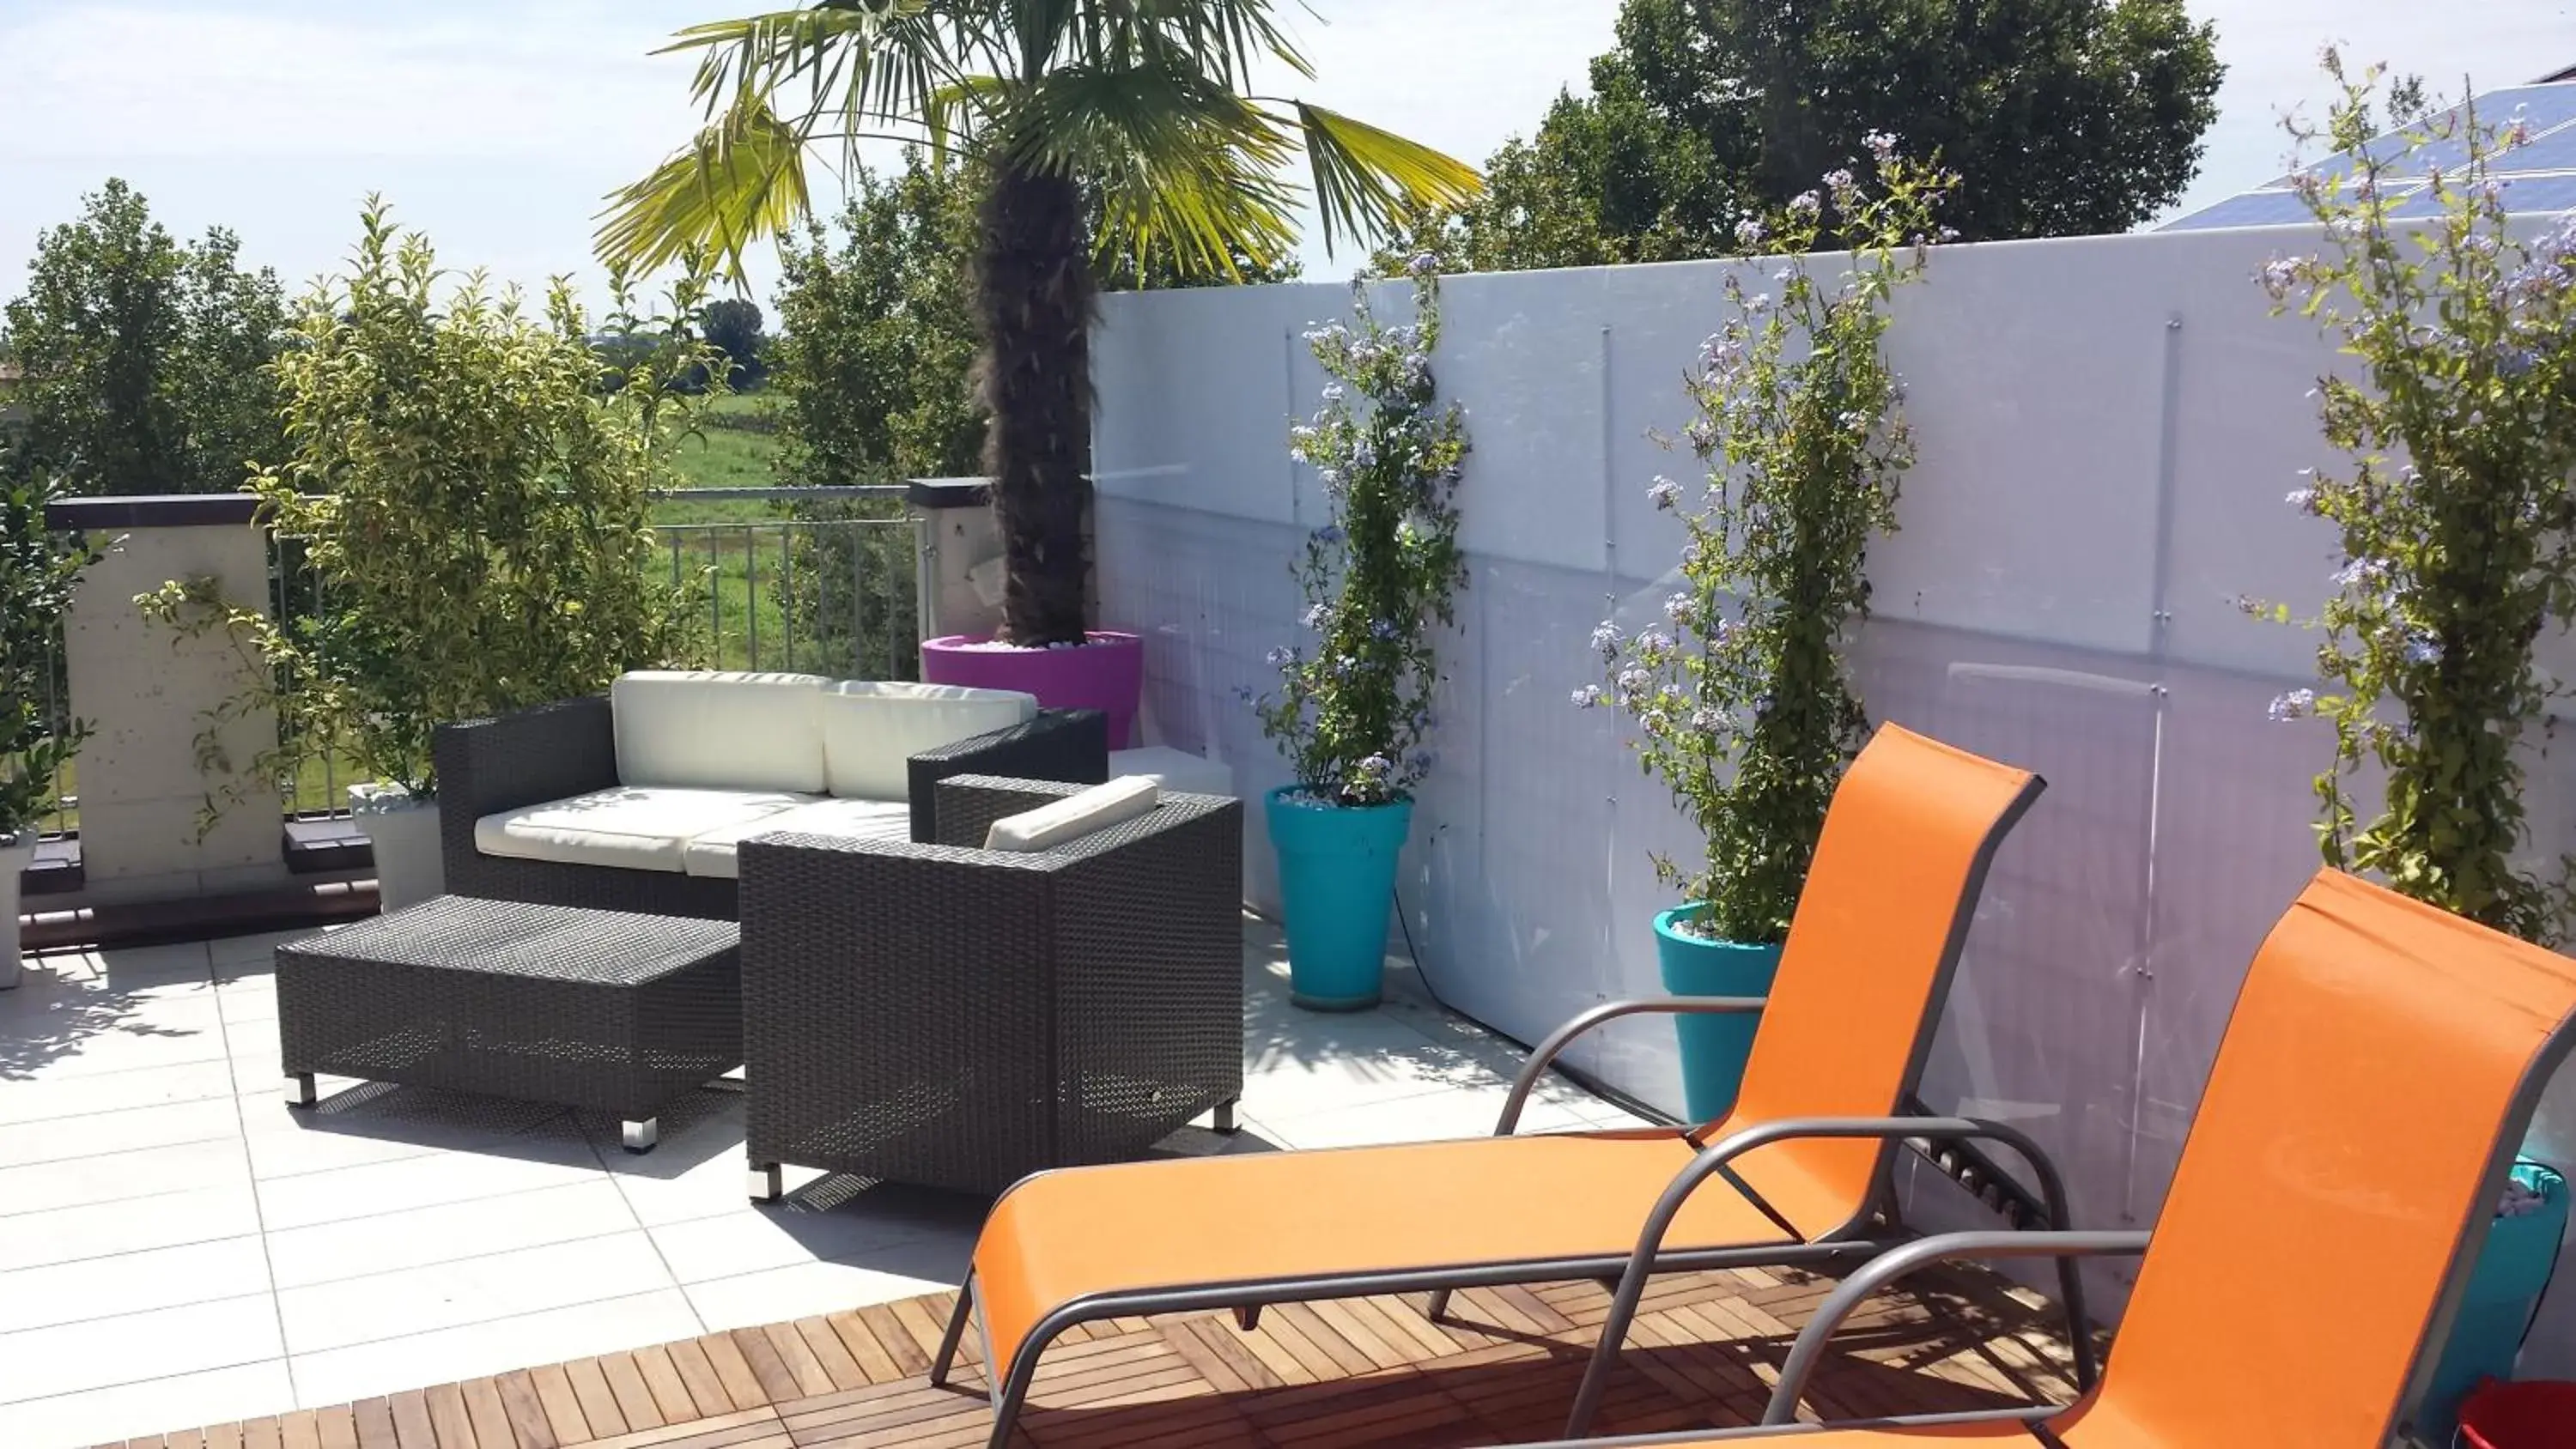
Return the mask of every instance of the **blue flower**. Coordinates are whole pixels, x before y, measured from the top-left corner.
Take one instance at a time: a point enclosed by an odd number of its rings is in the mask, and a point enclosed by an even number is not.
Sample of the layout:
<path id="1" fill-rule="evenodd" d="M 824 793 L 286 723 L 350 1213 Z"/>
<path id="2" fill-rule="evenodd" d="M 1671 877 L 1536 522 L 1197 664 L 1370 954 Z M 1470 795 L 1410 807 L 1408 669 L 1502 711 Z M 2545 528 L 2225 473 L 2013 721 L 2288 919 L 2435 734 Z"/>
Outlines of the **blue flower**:
<path id="1" fill-rule="evenodd" d="M 1591 646 L 1606 657 L 1615 655 L 1623 641 L 1623 634 L 1612 621 L 1604 621 L 1596 627 L 1591 636 Z"/>
<path id="2" fill-rule="evenodd" d="M 1293 652 L 1285 647 L 1274 647 L 1265 654 L 1266 662 L 1274 667 L 1284 666 L 1294 658 Z"/>
<path id="3" fill-rule="evenodd" d="M 1693 730 L 1704 735 L 1715 734 L 1722 730 L 1727 720 L 1723 712 L 1712 707 L 1702 706 L 1693 711 L 1690 722 Z"/>
<path id="4" fill-rule="evenodd" d="M 2267 291 L 2277 298 L 2283 296 L 2308 273 L 2312 259 L 2304 257 L 2289 257 L 2275 256 L 2265 262 L 2258 274 L 2258 279 Z"/>
<path id="5" fill-rule="evenodd" d="M 2438 639 L 2426 633 L 2418 632 L 2409 637 L 2402 648 L 2403 657 L 2410 663 L 2420 666 L 2431 666 L 2439 664 L 2443 656 L 2443 647 Z"/>
<path id="6" fill-rule="evenodd" d="M 2317 511 L 2317 492 L 2312 488 L 2303 488 L 2290 491 L 2283 499 L 2286 505 L 2300 512 L 2314 515 Z"/>
<path id="7" fill-rule="evenodd" d="M 1646 491 L 1658 510 L 1671 510 L 1677 505 L 1680 491 L 1678 486 L 1671 478 L 1658 476 Z"/>
<path id="8" fill-rule="evenodd" d="M 2272 701 L 2267 712 L 2273 722 L 2285 722 L 2309 717 L 2314 712 L 2316 697 L 2313 690 L 2302 688 L 2283 693 Z"/>
<path id="9" fill-rule="evenodd" d="M 1595 685 L 1586 685 L 1572 691 L 1572 704 L 1578 708 L 1592 708 L 1600 706 L 1604 701 L 1605 695 L 1601 688 Z"/>
<path id="10" fill-rule="evenodd" d="M 1372 637 L 1384 641 L 1394 640 L 1399 636 L 1401 631 L 1393 621 L 1385 619 L 1377 619 L 1370 622 L 1369 631 Z"/>
<path id="11" fill-rule="evenodd" d="M 1892 161 L 1896 152 L 1899 138 L 1893 133 L 1873 129 L 1864 134 L 1863 143 L 1877 161 L 1883 164 Z"/>
<path id="12" fill-rule="evenodd" d="M 1665 601 L 1664 613 L 1678 627 L 1690 627 L 1697 613 L 1696 601 L 1689 594 L 1676 592 Z"/>
<path id="13" fill-rule="evenodd" d="M 1822 179 L 1825 188 L 1831 192 L 1840 193 L 1851 189 L 1857 184 L 1853 174 L 1848 168 L 1838 168 L 1825 174 Z"/>
<path id="14" fill-rule="evenodd" d="M 1821 210 L 1821 198 L 1817 192 L 1810 190 L 1793 197 L 1787 205 L 1787 209 L 1794 215 L 1812 217 Z"/>
<path id="15" fill-rule="evenodd" d="M 1764 223 L 1757 218 L 1749 216 L 1739 221 L 1735 230 L 1735 237 L 1739 246 L 1749 251 L 1765 239 L 1766 231 Z"/>
<path id="16" fill-rule="evenodd" d="M 1416 277 L 1426 276 L 1436 271 L 1439 265 L 1439 258 L 1435 253 L 1425 250 L 1416 253 L 1409 258 L 1406 265 L 1407 272 Z"/>
<path id="17" fill-rule="evenodd" d="M 1346 533 L 1337 525 L 1328 524 L 1314 531 L 1313 537 L 1318 542 L 1328 546 L 1337 546 L 1346 541 Z"/>

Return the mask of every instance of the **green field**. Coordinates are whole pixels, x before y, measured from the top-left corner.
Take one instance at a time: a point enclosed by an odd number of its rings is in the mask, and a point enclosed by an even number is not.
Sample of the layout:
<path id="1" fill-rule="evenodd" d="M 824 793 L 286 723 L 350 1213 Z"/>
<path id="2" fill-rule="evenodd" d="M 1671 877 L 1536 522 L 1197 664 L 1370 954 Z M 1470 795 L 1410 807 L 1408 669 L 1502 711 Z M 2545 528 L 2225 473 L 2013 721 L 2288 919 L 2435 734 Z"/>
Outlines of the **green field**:
<path id="1" fill-rule="evenodd" d="M 707 581 L 702 620 L 712 642 L 710 663 L 723 668 L 801 669 L 827 673 L 857 672 L 846 637 L 822 646 L 790 627 L 779 602 L 782 586 L 813 565 L 805 549 L 791 550 L 791 538 L 804 531 L 789 528 L 784 510 L 772 502 L 744 500 L 699 502 L 676 496 L 660 501 L 653 512 L 666 568 L 675 565 L 678 577 Z M 768 487 L 781 483 L 772 466 L 777 449 L 775 434 L 709 424 L 681 443 L 678 461 L 684 488 Z M 757 394 L 720 398 L 712 408 L 719 416 L 756 416 L 764 402 Z M 888 550 L 884 562 L 871 561 L 871 568 L 901 567 L 907 554 L 892 539 L 872 531 L 868 537 Z M 882 603 L 865 610 L 868 638 L 878 640 L 889 629 Z M 907 633 L 909 620 L 895 620 L 894 634 Z"/>

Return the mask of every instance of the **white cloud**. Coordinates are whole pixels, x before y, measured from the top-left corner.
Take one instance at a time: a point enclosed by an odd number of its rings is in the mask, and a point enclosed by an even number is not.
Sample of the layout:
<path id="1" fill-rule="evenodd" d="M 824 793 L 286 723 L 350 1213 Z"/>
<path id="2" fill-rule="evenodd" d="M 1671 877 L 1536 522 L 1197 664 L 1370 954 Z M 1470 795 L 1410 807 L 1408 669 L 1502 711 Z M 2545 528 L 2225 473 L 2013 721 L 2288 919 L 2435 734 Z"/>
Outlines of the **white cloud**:
<path id="1" fill-rule="evenodd" d="M 501 158 L 601 150 L 650 156 L 678 142 L 687 127 L 686 61 L 645 54 L 668 31 L 636 6 L 560 1 L 508 9 L 298 4 L 265 7 L 119 3 L 26 7 L 0 25 L 0 55 L 10 56 L 13 84 L 0 94 L 0 122 L 25 158 L 125 160 L 147 157 L 308 159 L 342 155 Z"/>

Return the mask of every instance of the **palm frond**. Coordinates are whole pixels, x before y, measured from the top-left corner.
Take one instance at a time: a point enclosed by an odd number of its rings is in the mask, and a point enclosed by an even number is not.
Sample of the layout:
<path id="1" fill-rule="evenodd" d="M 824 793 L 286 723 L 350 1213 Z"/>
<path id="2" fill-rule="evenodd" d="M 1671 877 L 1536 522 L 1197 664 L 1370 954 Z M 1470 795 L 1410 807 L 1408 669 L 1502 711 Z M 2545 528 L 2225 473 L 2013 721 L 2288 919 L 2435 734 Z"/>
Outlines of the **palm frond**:
<path id="1" fill-rule="evenodd" d="M 980 121 L 997 109 L 1011 88 L 1001 77 L 989 75 L 963 75 L 932 91 L 924 108 L 922 122 L 929 139 L 934 164 L 944 165 L 954 144 L 965 134 L 982 130 L 980 125 L 961 129 L 960 119 L 971 115 Z"/>
<path id="2" fill-rule="evenodd" d="M 1188 68 L 1146 64 L 1115 68 L 1061 67 L 1015 97 L 1007 112 L 1006 162 L 1079 179 L 1096 188 L 1104 211 L 1099 248 L 1144 260 L 1160 254 L 1201 275 L 1231 275 L 1240 256 L 1273 265 L 1293 248 L 1296 193 L 1278 178 L 1294 147 L 1273 118 L 1223 84 Z"/>
<path id="3" fill-rule="evenodd" d="M 729 274 L 740 280 L 744 248 L 751 239 L 781 231 L 806 212 L 810 203 L 803 167 L 805 135 L 754 98 L 700 131 L 694 143 L 639 181 L 614 194 L 601 214 L 595 245 L 599 256 L 643 274 L 702 247 L 722 254 Z"/>
<path id="4" fill-rule="evenodd" d="M 1312 172 L 1315 197 L 1329 254 L 1342 233 L 1390 235 L 1407 215 L 1472 199 L 1483 189 L 1476 169 L 1439 151 L 1358 120 L 1303 102 L 1293 102 Z"/>
<path id="5" fill-rule="evenodd" d="M 976 45 L 976 24 L 958 18 L 966 7 L 933 5 L 932 0 L 839 0 L 812 8 L 768 12 L 681 30 L 662 53 L 697 51 L 701 55 L 692 91 L 710 118 L 694 142 L 647 177 L 611 196 L 595 241 L 603 260 L 643 271 L 677 258 L 694 245 L 718 251 L 738 279 L 745 245 L 792 224 L 809 209 L 803 150 L 827 133 L 842 141 L 844 165 L 856 161 L 858 141 L 889 128 L 922 128 L 935 96 L 952 81 L 953 53 Z"/>

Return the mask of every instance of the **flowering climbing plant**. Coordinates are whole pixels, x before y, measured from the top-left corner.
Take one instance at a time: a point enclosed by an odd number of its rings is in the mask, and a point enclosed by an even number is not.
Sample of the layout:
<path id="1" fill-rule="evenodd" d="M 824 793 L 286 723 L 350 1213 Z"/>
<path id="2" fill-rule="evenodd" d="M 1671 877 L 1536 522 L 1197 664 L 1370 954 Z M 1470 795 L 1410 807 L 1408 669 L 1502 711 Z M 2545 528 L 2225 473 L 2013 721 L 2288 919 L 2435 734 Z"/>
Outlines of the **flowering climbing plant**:
<path id="1" fill-rule="evenodd" d="M 1736 233 L 1747 255 L 1772 253 L 1767 284 L 1724 283 L 1731 313 L 1684 380 L 1697 413 L 1683 439 L 1706 473 L 1699 489 L 1659 476 L 1647 491 L 1657 507 L 1678 512 L 1685 531 L 1677 582 L 1658 621 L 1630 631 L 1606 620 L 1592 636 L 1608 681 L 1574 691 L 1578 707 L 1620 709 L 1637 723 L 1633 744 L 1645 773 L 1661 778 L 1706 845 L 1702 859 L 1652 858 L 1659 879 L 1705 907 L 1691 924 L 1704 936 L 1756 944 L 1785 938 L 1832 793 L 1868 728 L 1840 650 L 1870 607 L 1865 557 L 1872 538 L 1895 529 L 1899 482 L 1916 454 L 1902 411 L 1903 385 L 1881 350 L 1892 294 L 1921 276 L 1954 175 L 1900 155 L 1893 135 L 1871 133 L 1869 177 L 1839 168 L 1769 221 L 1746 219 Z M 1846 249 L 1843 258 L 1810 257 L 1824 245 Z"/>
<path id="2" fill-rule="evenodd" d="M 1331 378 L 1317 413 L 1291 429 L 1291 456 L 1314 467 L 1329 503 L 1330 521 L 1308 535 L 1294 569 L 1307 604 L 1302 620 L 1312 641 L 1269 651 L 1282 686 L 1256 703 L 1266 734 L 1280 745 L 1309 795 L 1344 805 L 1372 805 L 1407 799 L 1432 762 L 1424 745 L 1440 678 L 1431 630 L 1454 624 L 1453 595 L 1467 581 L 1454 494 L 1468 446 L 1462 408 L 1440 400 L 1431 365 L 1440 330 L 1439 288 L 1433 258 L 1413 258 L 1414 321 L 1392 327 L 1380 322 L 1364 285 L 1353 285 L 1354 323 L 1330 322 L 1307 332 L 1306 341 Z"/>
<path id="3" fill-rule="evenodd" d="M 2259 276 L 2280 310 L 2315 319 L 2361 364 L 2355 376 L 2319 380 L 2322 434 L 2348 461 L 2313 475 L 2286 502 L 2336 525 L 2345 561 L 2318 616 L 2320 689 L 2296 689 L 2273 702 L 2274 718 L 2322 717 L 2335 731 L 2335 762 L 2316 779 L 2327 862 L 2376 873 L 2402 892 L 2530 940 L 2562 943 L 2576 920 L 2576 859 L 2537 868 L 2517 858 L 2527 842 L 2522 751 L 2546 738 L 2551 703 L 2570 691 L 2534 664 L 2534 642 L 2565 626 L 2576 601 L 2576 215 L 2513 221 L 2498 161 L 2530 137 L 2519 117 L 2491 123 L 2467 105 L 2435 114 L 2409 86 L 2390 90 L 2401 140 L 2372 142 L 2381 70 L 2350 76 L 2331 50 L 2325 64 L 2344 92 L 2326 128 L 2298 133 L 2330 142 L 2344 164 L 2302 171 L 2294 184 L 2326 232 L 2320 253 L 2274 258 Z M 2354 779 L 2367 762 L 2386 782 L 2375 813 L 2355 799 Z M 2249 611 L 2287 622 L 2289 606 L 2248 600 Z"/>

